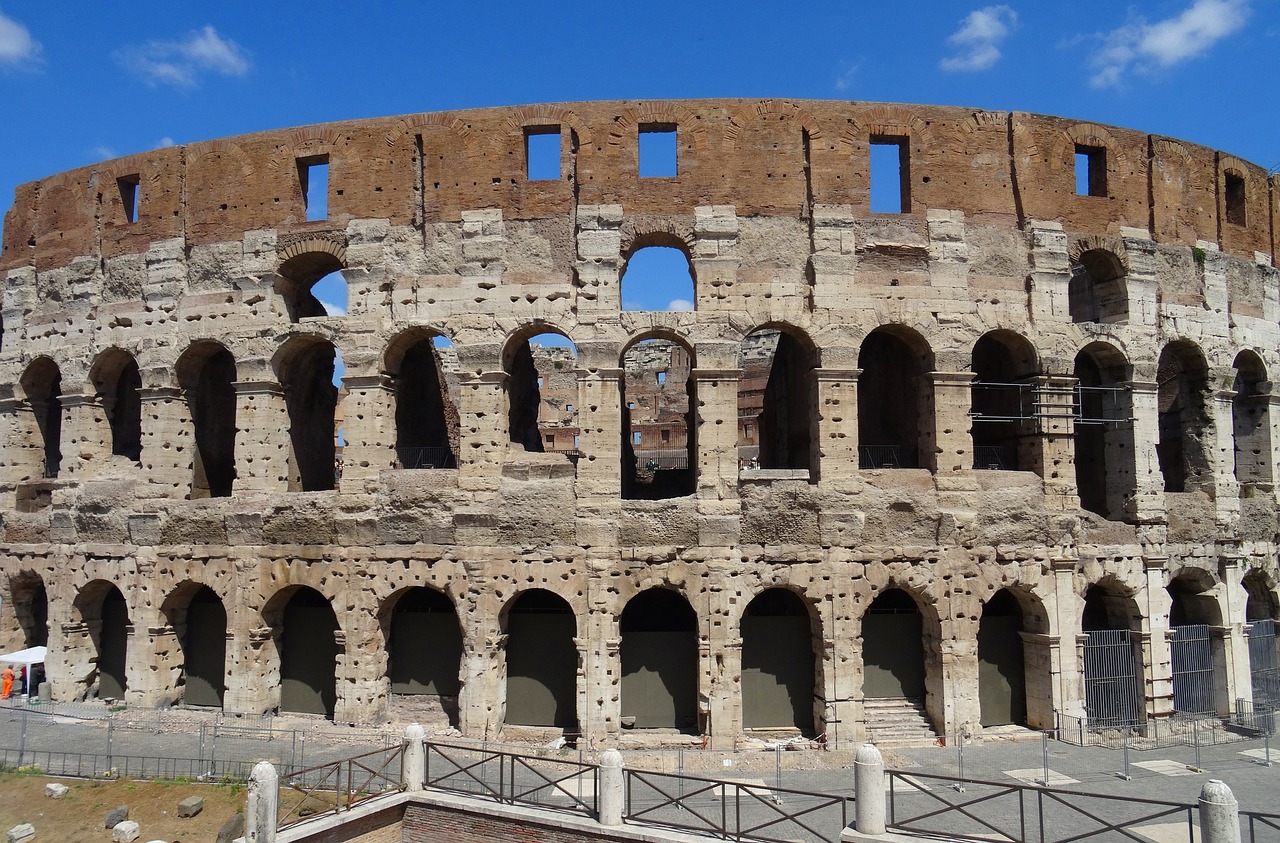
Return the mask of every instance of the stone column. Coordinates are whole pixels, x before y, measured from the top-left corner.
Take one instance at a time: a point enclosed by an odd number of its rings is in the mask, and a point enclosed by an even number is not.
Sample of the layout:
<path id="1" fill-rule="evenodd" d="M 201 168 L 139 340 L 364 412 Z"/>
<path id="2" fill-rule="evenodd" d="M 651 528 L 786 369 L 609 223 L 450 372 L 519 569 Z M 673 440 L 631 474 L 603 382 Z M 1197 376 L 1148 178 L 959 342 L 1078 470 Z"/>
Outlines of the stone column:
<path id="1" fill-rule="evenodd" d="M 820 368 L 813 371 L 817 386 L 817 405 L 816 412 L 820 461 L 817 476 L 823 485 L 830 485 L 830 478 L 843 478 L 859 467 L 858 442 L 858 381 L 861 369 Z"/>
<path id="2" fill-rule="evenodd" d="M 973 463 L 970 410 L 971 406 L 971 385 L 975 375 L 971 372 L 945 372 L 935 371 L 928 374 L 932 384 L 933 398 L 933 449 L 935 453 L 931 466 L 936 472 L 936 481 L 940 491 L 967 491 L 976 489 L 976 482 L 972 475 Z"/>
<path id="3" fill-rule="evenodd" d="M 727 580 L 722 570 L 714 570 L 709 579 L 705 615 L 699 611 L 699 716 L 704 734 L 709 735 L 709 748 L 716 750 L 732 750 L 742 726 L 740 699 L 741 649 L 742 645 L 739 626 L 729 624 L 730 610 L 729 598 L 737 595 L 737 588 Z"/>
<path id="4" fill-rule="evenodd" d="M 1220 534 L 1231 536 L 1237 534 L 1240 515 L 1240 484 L 1235 473 L 1234 389 L 1226 388 L 1212 392 L 1212 404 L 1208 409 L 1211 414 L 1213 429 L 1209 432 L 1213 440 L 1205 443 L 1205 449 L 1211 457 L 1212 489 L 1216 513 L 1216 521 Z M 1231 383 L 1232 370 L 1210 372 L 1211 382 Z"/>
<path id="5" fill-rule="evenodd" d="M 1057 635 L 1020 631 L 1024 654 L 1024 679 L 1026 686 L 1027 722 L 1031 728 L 1051 730 L 1056 727 L 1055 712 L 1060 706 L 1059 696 L 1062 682 L 1061 651 L 1061 637 Z"/>
<path id="6" fill-rule="evenodd" d="M 506 392 L 508 375 L 500 370 L 462 375 L 459 405 L 460 430 L 459 477 L 459 490 L 477 492 L 496 492 L 500 481 L 502 466 L 508 446 Z"/>
<path id="7" fill-rule="evenodd" d="M 1153 382 L 1133 381 L 1127 384 L 1131 399 L 1133 454 L 1135 475 L 1133 485 L 1134 494 L 1128 505 L 1112 511 L 1123 511 L 1131 520 L 1145 524 L 1163 524 L 1168 522 L 1164 498 L 1163 481 L 1156 450 L 1159 426 L 1157 385 Z M 1114 452 L 1108 446 L 1108 457 Z M 1109 499 L 1108 509 L 1113 505 Z"/>
<path id="8" fill-rule="evenodd" d="M 394 467 L 396 463 L 395 390 L 390 378 L 383 373 L 371 375 L 346 375 L 342 380 L 348 393 L 343 402 L 343 470 L 339 488 L 343 494 L 373 492 L 376 488 L 379 472 Z"/>
<path id="9" fill-rule="evenodd" d="M 1074 392 L 1079 380 L 1073 377 L 1057 376 L 1042 376 L 1035 379 L 1036 438 L 1037 451 L 1032 457 L 1035 469 L 1044 481 L 1045 505 L 1057 511 L 1072 511 L 1080 508 L 1074 456 Z"/>
<path id="10" fill-rule="evenodd" d="M 291 449 L 289 430 L 290 425 L 284 389 L 278 382 L 264 380 L 235 381 L 237 429 L 235 447 L 236 471 L 235 489 L 239 492 L 278 494 L 288 490 L 289 456 Z"/>
<path id="11" fill-rule="evenodd" d="M 620 368 L 599 368 L 595 370 L 578 369 L 579 454 L 575 487 L 577 495 L 576 529 L 578 543 L 590 547 L 617 547 L 619 523 L 621 510 L 622 434 L 621 383 L 625 372 Z"/>
<path id="12" fill-rule="evenodd" d="M 1065 716 L 1082 717 L 1086 714 L 1084 694 L 1083 664 L 1080 654 L 1083 604 L 1076 594 L 1075 584 L 1079 563 L 1078 558 L 1058 557 L 1050 560 L 1054 578 L 1054 601 L 1056 609 L 1054 628 L 1050 631 L 1056 634 L 1059 641 L 1075 641 L 1075 646 L 1059 646 L 1057 650 L 1058 657 L 1054 675 L 1054 693 L 1056 710 Z"/>
<path id="13" fill-rule="evenodd" d="M 197 444 L 193 422 L 183 390 L 173 387 L 142 388 L 140 392 L 142 407 L 142 448 L 141 455 L 151 495 L 181 500 L 190 496 L 192 486 Z"/>
<path id="14" fill-rule="evenodd" d="M 1142 645 L 1142 665 L 1144 673 L 1147 717 L 1152 718 L 1164 718 L 1173 713 L 1173 698 L 1169 616 L 1172 601 L 1164 585 L 1164 570 L 1169 557 L 1157 555 L 1144 555 L 1145 595 L 1139 595 L 1139 600 L 1146 599 L 1142 609 L 1144 627 L 1141 631 Z"/>
<path id="15" fill-rule="evenodd" d="M 1244 559 L 1235 547 L 1223 552 L 1219 560 L 1219 575 L 1222 582 L 1222 596 L 1221 605 L 1224 625 L 1222 642 L 1225 665 L 1226 697 L 1229 705 L 1234 707 L 1236 698 L 1252 704 L 1252 681 L 1248 646 L 1246 609 L 1248 594 L 1242 583 L 1245 570 Z"/>
<path id="16" fill-rule="evenodd" d="M 108 418 L 108 405 L 113 399 L 107 397 L 78 394 L 67 394 L 60 398 L 63 416 L 62 427 L 62 461 L 60 475 L 81 480 L 93 479 L 106 471 L 112 456 L 112 434 Z"/>

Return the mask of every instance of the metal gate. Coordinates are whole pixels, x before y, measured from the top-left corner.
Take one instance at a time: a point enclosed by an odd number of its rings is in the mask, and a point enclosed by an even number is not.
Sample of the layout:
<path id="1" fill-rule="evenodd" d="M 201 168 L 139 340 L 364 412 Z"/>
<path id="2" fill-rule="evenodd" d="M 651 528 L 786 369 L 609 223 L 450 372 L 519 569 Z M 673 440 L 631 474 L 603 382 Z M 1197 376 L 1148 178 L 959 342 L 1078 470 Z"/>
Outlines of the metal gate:
<path id="1" fill-rule="evenodd" d="M 1140 683 L 1136 668 L 1130 630 L 1089 630 L 1083 652 L 1086 711 L 1090 725 L 1117 726 L 1138 724 L 1144 719 Z"/>
<path id="2" fill-rule="evenodd" d="M 1265 706 L 1273 710 L 1280 707 L 1280 658 L 1277 651 L 1276 626 L 1274 620 L 1259 620 L 1253 622 L 1248 628 L 1248 647 L 1250 659 L 1251 682 L 1255 711 Z"/>
<path id="3" fill-rule="evenodd" d="M 1171 652 L 1173 703 L 1175 712 L 1190 714 L 1213 714 L 1216 710 L 1212 650 L 1209 626 L 1202 624 L 1174 626 L 1170 642 Z"/>

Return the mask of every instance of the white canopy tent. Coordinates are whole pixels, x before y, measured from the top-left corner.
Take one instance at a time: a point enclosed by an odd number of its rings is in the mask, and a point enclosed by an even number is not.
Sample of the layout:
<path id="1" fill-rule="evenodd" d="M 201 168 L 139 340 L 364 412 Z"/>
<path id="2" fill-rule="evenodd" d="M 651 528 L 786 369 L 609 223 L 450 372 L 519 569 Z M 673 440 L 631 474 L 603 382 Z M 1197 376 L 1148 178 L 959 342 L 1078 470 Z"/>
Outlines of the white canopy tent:
<path id="1" fill-rule="evenodd" d="M 36 646 L 13 652 L 0 654 L 0 664 L 22 665 L 26 667 L 26 680 L 25 694 L 27 698 L 31 697 L 34 684 L 33 679 L 33 666 L 38 665 L 43 665 L 47 657 L 47 646 Z"/>

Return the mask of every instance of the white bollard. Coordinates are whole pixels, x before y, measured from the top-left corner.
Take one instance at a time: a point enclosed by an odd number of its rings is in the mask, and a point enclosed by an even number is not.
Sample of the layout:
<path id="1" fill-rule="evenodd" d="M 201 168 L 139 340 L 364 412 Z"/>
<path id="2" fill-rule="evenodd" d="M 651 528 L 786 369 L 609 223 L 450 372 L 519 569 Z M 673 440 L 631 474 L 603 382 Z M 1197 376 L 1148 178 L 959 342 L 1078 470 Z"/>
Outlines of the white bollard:
<path id="1" fill-rule="evenodd" d="M 1221 780 L 1211 779 L 1204 784 L 1199 799 L 1199 815 L 1202 843 L 1241 843 L 1238 803 L 1229 787 Z"/>
<path id="2" fill-rule="evenodd" d="M 867 835 L 881 835 L 886 833 L 886 814 L 885 767 L 882 755 L 872 743 L 867 743 L 858 749 L 855 758 L 855 827 L 859 833 Z"/>
<path id="3" fill-rule="evenodd" d="M 275 843 L 277 827 L 279 788 L 278 775 L 274 766 L 269 761 L 260 761 L 254 767 L 249 780 L 245 819 L 245 843 Z"/>
<path id="4" fill-rule="evenodd" d="M 607 749 L 601 754 L 599 768 L 598 819 L 602 826 L 622 826 L 625 807 L 625 779 L 622 754 L 616 749 Z"/>
<path id="5" fill-rule="evenodd" d="M 405 744 L 403 752 L 402 767 L 402 784 L 405 791 L 414 792 L 420 792 L 424 789 L 425 769 L 425 731 L 418 723 L 412 723 L 405 728 L 404 736 Z"/>

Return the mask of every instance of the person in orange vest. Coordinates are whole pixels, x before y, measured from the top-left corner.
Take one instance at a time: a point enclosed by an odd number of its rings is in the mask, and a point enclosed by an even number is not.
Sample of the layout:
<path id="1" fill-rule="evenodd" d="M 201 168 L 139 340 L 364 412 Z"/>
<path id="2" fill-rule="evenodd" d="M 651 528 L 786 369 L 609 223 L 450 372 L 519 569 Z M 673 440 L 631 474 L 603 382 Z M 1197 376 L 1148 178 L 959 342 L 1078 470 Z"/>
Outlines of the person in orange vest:
<path id="1" fill-rule="evenodd" d="M 0 685 L 0 699 L 9 699 L 11 695 L 14 682 L 15 675 L 11 665 L 6 665 L 3 671 L 0 675 L 2 678 L 2 685 Z"/>

